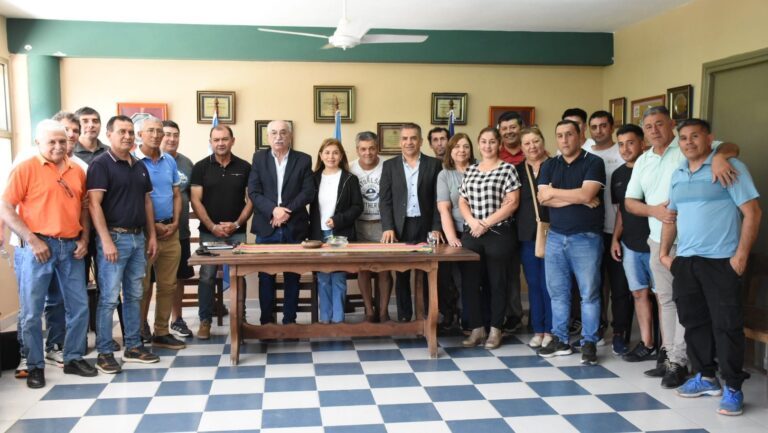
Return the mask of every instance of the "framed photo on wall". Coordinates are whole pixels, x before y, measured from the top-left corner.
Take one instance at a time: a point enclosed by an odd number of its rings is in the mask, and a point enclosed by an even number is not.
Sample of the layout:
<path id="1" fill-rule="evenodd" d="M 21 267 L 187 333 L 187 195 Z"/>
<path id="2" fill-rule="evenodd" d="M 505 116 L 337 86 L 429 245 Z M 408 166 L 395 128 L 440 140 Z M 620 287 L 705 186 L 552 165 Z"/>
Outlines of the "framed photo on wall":
<path id="1" fill-rule="evenodd" d="M 667 89 L 667 99 L 668 109 L 673 120 L 680 122 L 692 117 L 693 101 L 693 88 L 690 84 L 678 87 Z"/>
<path id="2" fill-rule="evenodd" d="M 631 103 L 631 121 L 633 124 L 640 125 L 642 118 L 643 113 L 648 109 L 652 107 L 659 106 L 665 106 L 665 95 L 658 95 L 650 97 L 634 100 Z"/>
<path id="3" fill-rule="evenodd" d="M 269 149 L 270 147 L 268 143 L 268 134 L 267 127 L 270 121 L 271 120 L 256 120 L 255 123 L 256 140 L 255 141 L 255 151 L 265 149 Z M 294 125 L 292 121 L 286 120 L 291 126 L 291 130 L 295 133 Z"/>
<path id="4" fill-rule="evenodd" d="M 377 123 L 377 132 L 379 139 L 379 153 L 383 155 L 395 155 L 401 153 L 400 142 L 400 132 L 401 126 L 406 122 L 399 122 L 395 123 Z"/>
<path id="5" fill-rule="evenodd" d="M 489 115 L 488 126 L 497 127 L 499 118 L 504 112 L 511 111 L 515 111 L 520 114 L 525 124 L 524 126 L 528 126 L 535 125 L 535 107 L 529 106 L 489 106 Z"/>
<path id="6" fill-rule="evenodd" d="M 163 103 L 144 103 L 126 102 L 124 103 L 117 103 L 117 115 L 124 115 L 130 117 L 135 122 L 140 119 L 152 116 L 156 117 L 162 120 L 168 120 L 168 111 L 167 104 Z"/>
<path id="7" fill-rule="evenodd" d="M 431 100 L 431 123 L 436 125 L 439 124 L 447 124 L 449 119 L 449 114 L 450 110 L 454 110 L 454 121 L 456 125 L 466 125 L 467 121 L 467 93 L 432 93 Z"/>
<path id="8" fill-rule="evenodd" d="M 211 123 L 213 119 L 214 113 L 218 108 L 218 120 L 220 124 L 233 124 L 236 122 L 235 111 L 235 91 L 197 91 L 197 123 Z"/>
<path id="9" fill-rule="evenodd" d="M 612 99 L 609 102 L 609 111 L 614 119 L 614 126 L 619 127 L 625 124 L 626 108 L 626 97 L 622 97 L 618 98 Z"/>
<path id="10" fill-rule="evenodd" d="M 329 123 L 335 122 L 335 113 L 337 109 L 340 111 L 342 123 L 349 123 L 354 122 L 355 98 L 355 90 L 354 86 L 314 86 L 314 121 L 320 123 L 328 122 Z"/>

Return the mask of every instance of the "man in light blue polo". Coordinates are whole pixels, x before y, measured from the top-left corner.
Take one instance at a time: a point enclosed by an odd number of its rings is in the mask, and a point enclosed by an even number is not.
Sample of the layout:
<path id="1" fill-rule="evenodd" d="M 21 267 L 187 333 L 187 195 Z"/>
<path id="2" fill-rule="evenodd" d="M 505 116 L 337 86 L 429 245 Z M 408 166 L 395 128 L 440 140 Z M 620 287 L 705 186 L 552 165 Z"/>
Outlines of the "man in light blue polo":
<path id="1" fill-rule="evenodd" d="M 737 182 L 727 188 L 712 182 L 712 164 L 715 152 L 710 148 L 713 140 L 708 122 L 698 119 L 689 119 L 680 124 L 678 131 L 680 147 L 686 159 L 673 174 L 671 180 L 669 209 L 677 212 L 677 223 L 664 223 L 661 236 L 660 261 L 674 274 L 673 291 L 680 320 L 685 329 L 685 338 L 691 363 L 698 374 L 677 389 L 678 396 L 687 397 L 723 394 L 718 412 L 724 415 L 738 415 L 742 413 L 743 403 L 742 383 L 748 376 L 743 370 L 745 344 L 741 286 L 740 277 L 745 271 L 749 253 L 756 239 L 760 223 L 761 211 L 757 200 L 759 194 L 745 165 L 739 160 L 731 159 L 730 163 L 739 172 Z M 673 259 L 669 254 L 676 235 L 678 239 L 677 256 Z M 722 388 L 716 376 L 718 366 L 727 387 Z"/>
<path id="2" fill-rule="evenodd" d="M 157 237 L 158 251 L 155 261 L 149 260 L 143 282 L 142 313 L 142 340 L 146 342 L 151 341 L 153 347 L 161 347 L 173 349 L 182 349 L 186 345 L 169 333 L 170 316 L 176 289 L 177 271 L 181 255 L 178 227 L 181 210 L 180 180 L 175 159 L 170 155 L 163 153 L 160 148 L 164 133 L 161 120 L 154 117 L 147 117 L 139 126 L 142 143 L 135 151 L 136 158 L 143 162 L 149 173 L 152 186 L 151 198 L 154 210 L 154 224 Z M 152 290 L 151 277 L 153 270 L 156 278 L 157 291 L 155 298 L 154 336 L 150 336 L 147 319 Z"/>

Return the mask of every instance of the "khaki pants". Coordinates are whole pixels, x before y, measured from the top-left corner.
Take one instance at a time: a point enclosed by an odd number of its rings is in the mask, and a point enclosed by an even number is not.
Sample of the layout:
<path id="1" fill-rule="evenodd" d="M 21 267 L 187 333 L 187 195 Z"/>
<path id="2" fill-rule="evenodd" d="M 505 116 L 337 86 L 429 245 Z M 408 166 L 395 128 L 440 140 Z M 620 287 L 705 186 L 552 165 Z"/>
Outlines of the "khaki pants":
<path id="1" fill-rule="evenodd" d="M 672 362 L 685 366 L 687 362 L 686 344 L 684 339 L 685 331 L 678 318 L 677 307 L 673 298 L 673 277 L 671 273 L 659 260 L 660 250 L 660 244 L 649 239 L 648 244 L 650 248 L 650 265 L 655 292 L 661 310 L 659 319 L 663 346 L 667 352 L 668 359 Z M 676 257 L 676 245 L 670 249 L 670 257 Z"/>
<path id="2" fill-rule="evenodd" d="M 178 229 L 173 235 L 166 239 L 157 241 L 158 247 L 158 254 L 153 262 L 147 262 L 146 274 L 143 283 L 142 312 L 146 309 L 152 297 L 151 275 L 154 268 L 157 289 L 155 299 L 156 303 L 154 325 L 154 335 L 161 336 L 169 334 L 168 328 L 177 280 L 177 271 L 181 255 L 181 247 L 179 241 Z"/>

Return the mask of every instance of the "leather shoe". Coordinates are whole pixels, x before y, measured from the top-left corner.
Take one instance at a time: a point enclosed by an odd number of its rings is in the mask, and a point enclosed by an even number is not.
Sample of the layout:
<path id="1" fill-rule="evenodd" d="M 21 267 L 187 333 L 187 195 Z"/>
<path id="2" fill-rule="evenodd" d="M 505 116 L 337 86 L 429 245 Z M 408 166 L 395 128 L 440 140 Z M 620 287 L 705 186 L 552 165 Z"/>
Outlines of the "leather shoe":
<path id="1" fill-rule="evenodd" d="M 83 359 L 76 359 L 78 360 L 73 360 L 64 365 L 64 374 L 73 374 L 78 375 L 84 377 L 93 377 L 98 374 L 96 368 Z"/>
<path id="2" fill-rule="evenodd" d="M 29 368 L 28 372 L 27 381 L 27 387 L 35 389 L 45 387 L 46 383 L 44 375 L 44 370 L 39 368 Z"/>
<path id="3" fill-rule="evenodd" d="M 491 326 L 489 335 L 485 343 L 484 348 L 489 350 L 498 348 L 501 344 L 502 340 L 502 330 L 498 328 L 492 327 Z"/>
<path id="4" fill-rule="evenodd" d="M 484 327 L 480 327 L 473 329 L 471 333 L 468 338 L 462 341 L 462 345 L 465 347 L 473 347 L 483 343 L 486 338 L 486 332 Z"/>

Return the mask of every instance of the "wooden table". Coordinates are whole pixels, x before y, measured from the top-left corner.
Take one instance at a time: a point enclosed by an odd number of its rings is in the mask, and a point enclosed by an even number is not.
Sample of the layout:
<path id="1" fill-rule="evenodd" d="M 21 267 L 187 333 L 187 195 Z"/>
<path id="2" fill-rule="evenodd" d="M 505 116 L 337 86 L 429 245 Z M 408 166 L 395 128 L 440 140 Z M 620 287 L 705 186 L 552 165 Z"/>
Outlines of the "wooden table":
<path id="1" fill-rule="evenodd" d="M 248 254 L 234 254 L 230 251 L 216 251 L 219 256 L 192 256 L 187 263 L 191 265 L 229 265 L 230 279 L 230 312 L 231 360 L 233 365 L 238 363 L 241 342 L 247 338 L 270 339 L 368 336 L 425 335 L 431 357 L 437 357 L 437 324 L 438 314 L 437 271 L 439 262 L 478 261 L 480 255 L 468 250 L 439 244 L 434 252 L 335 252 Z M 416 320 L 402 323 L 391 321 L 383 323 L 297 324 L 280 325 L 276 324 L 258 325 L 244 322 L 244 277 L 255 272 L 277 273 L 286 272 L 298 273 L 343 271 L 351 273 L 362 271 L 378 272 L 417 270 L 414 287 Z M 429 299 L 428 318 L 423 317 L 424 306 L 421 271 L 428 273 Z"/>

